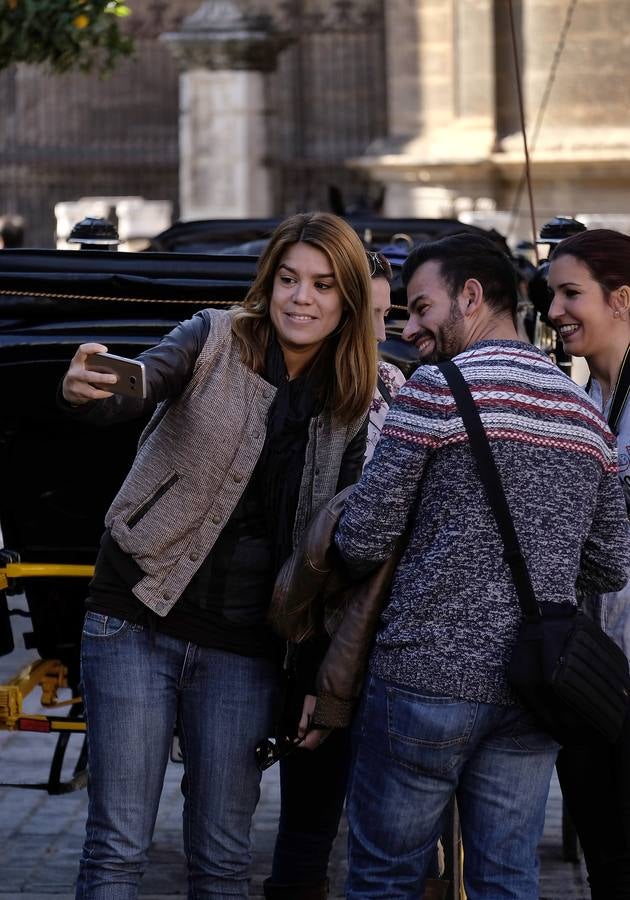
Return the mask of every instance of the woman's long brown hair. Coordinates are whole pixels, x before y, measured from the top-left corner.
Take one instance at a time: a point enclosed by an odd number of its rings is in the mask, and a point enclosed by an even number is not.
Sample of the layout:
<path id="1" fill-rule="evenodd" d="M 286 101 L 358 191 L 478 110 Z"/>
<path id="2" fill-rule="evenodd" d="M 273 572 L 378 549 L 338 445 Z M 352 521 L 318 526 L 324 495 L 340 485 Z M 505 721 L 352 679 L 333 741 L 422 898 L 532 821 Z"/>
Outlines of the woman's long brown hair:
<path id="1" fill-rule="evenodd" d="M 331 380 L 327 395 L 330 399 L 330 410 L 340 422 L 347 425 L 365 416 L 370 405 L 377 379 L 377 346 L 372 322 L 370 277 L 365 251 L 355 231 L 342 219 L 331 213 L 313 212 L 291 216 L 278 226 L 259 260 L 256 278 L 242 305 L 234 310 L 232 328 L 240 343 L 241 359 L 258 374 L 264 373 L 265 355 L 272 326 L 269 311 L 275 273 L 288 247 L 299 242 L 310 244 L 324 253 L 330 261 L 343 304 L 342 318 L 333 338 L 337 343 Z"/>

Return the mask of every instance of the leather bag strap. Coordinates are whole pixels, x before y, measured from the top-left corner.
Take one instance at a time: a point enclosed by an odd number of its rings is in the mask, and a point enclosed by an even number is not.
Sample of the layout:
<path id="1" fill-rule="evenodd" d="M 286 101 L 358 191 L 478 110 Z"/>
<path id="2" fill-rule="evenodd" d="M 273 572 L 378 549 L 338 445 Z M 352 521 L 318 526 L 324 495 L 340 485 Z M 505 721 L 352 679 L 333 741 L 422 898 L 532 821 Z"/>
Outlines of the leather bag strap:
<path id="1" fill-rule="evenodd" d="M 629 345 L 624 356 L 618 378 L 616 383 L 608 416 L 608 424 L 612 432 L 618 436 L 618 429 L 619 421 L 629 394 L 630 394 L 630 345 Z"/>
<path id="2" fill-rule="evenodd" d="M 481 418 L 467 383 L 457 365 L 449 360 L 438 365 L 451 390 L 469 437 L 471 451 L 476 460 L 479 473 L 482 482 L 504 546 L 504 558 L 510 569 L 522 610 L 526 617 L 539 617 L 541 613 L 534 592 L 526 562 L 523 556 L 501 480 Z"/>
<path id="3" fill-rule="evenodd" d="M 377 377 L 377 386 L 378 390 L 388 407 L 392 407 L 393 400 L 392 396 L 384 381 L 379 374 Z"/>

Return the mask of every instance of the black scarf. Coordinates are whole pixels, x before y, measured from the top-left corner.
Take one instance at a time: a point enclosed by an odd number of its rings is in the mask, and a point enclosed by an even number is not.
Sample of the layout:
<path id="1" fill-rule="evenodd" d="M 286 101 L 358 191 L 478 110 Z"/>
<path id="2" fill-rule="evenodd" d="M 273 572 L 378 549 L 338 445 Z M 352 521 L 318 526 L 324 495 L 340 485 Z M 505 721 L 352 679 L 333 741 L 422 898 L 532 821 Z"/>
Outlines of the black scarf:
<path id="1" fill-rule="evenodd" d="M 307 370 L 294 379 L 289 380 L 282 351 L 273 332 L 267 348 L 264 378 L 278 389 L 268 413 L 266 437 L 256 471 L 268 533 L 273 549 L 274 572 L 278 570 L 293 549 L 292 537 L 309 435 L 310 420 L 321 411 L 326 401 L 326 388 L 334 355 L 335 341 L 327 341 Z"/>

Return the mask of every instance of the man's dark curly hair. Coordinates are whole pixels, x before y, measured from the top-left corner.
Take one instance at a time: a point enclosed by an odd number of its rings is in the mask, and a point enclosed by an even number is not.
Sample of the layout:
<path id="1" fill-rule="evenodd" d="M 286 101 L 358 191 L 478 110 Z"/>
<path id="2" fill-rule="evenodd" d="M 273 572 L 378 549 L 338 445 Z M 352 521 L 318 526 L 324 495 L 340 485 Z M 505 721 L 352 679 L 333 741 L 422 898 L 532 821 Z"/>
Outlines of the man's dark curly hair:
<path id="1" fill-rule="evenodd" d="M 454 300 L 466 281 L 472 277 L 481 283 L 485 300 L 494 311 L 508 313 L 514 318 L 516 314 L 517 296 L 517 273 L 512 261 L 493 241 L 482 236 L 460 233 L 417 245 L 412 249 L 404 263 L 401 274 L 402 283 L 406 288 L 416 270 L 426 262 L 434 261 L 439 264 L 441 276 Z"/>

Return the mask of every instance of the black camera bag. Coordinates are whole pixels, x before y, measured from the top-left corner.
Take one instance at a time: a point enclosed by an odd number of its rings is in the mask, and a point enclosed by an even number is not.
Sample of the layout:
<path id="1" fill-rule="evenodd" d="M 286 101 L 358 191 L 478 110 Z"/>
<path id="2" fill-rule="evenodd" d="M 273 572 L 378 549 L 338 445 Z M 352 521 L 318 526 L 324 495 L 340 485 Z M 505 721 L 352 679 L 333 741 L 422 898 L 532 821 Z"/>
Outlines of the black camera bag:
<path id="1" fill-rule="evenodd" d="M 618 738 L 628 707 L 630 696 L 630 681 L 626 656 L 598 625 L 572 605 L 559 603 L 539 603 L 540 615 L 526 616 L 521 625 L 508 669 L 508 680 L 520 700 L 536 717 L 547 731 L 562 744 L 589 742 L 600 736 L 612 743 Z"/>

